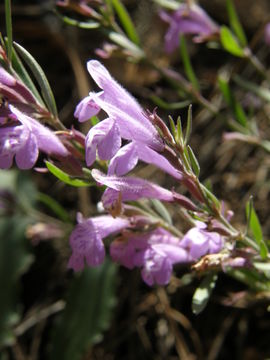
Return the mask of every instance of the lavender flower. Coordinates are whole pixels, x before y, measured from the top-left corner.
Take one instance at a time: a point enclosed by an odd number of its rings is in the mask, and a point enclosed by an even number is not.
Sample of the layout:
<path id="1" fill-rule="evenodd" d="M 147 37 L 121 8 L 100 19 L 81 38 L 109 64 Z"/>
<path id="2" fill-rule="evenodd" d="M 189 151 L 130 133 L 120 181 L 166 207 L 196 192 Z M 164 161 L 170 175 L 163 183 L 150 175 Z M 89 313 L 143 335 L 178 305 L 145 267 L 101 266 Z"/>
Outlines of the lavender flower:
<path id="1" fill-rule="evenodd" d="M 89 166 L 93 163 L 94 159 L 93 155 L 97 146 L 99 153 L 105 152 L 107 156 L 112 156 L 117 147 L 109 155 L 106 149 L 108 143 L 104 141 L 101 133 L 105 134 L 108 128 L 111 130 L 111 136 L 117 139 L 122 138 L 144 144 L 157 151 L 162 151 L 164 147 L 163 142 L 156 129 L 148 118 L 144 115 L 143 110 L 134 98 L 113 79 L 105 67 L 99 62 L 95 60 L 90 60 L 87 64 L 88 71 L 102 91 L 98 93 L 91 92 L 88 97 L 82 100 L 78 105 L 75 111 L 75 115 L 80 121 L 84 121 L 89 117 L 97 113 L 100 108 L 108 114 L 108 119 L 105 125 L 96 125 L 88 132 L 86 143 L 86 161 Z"/>
<path id="2" fill-rule="evenodd" d="M 182 173 L 173 166 L 170 163 L 163 155 L 153 150 L 149 147 L 145 145 L 138 142 L 133 141 L 121 148 L 111 160 L 109 165 L 108 174 L 115 174 L 121 176 L 129 172 L 135 167 L 139 160 L 149 164 L 153 164 L 168 174 L 181 181 L 183 177 Z"/>
<path id="3" fill-rule="evenodd" d="M 10 104 L 9 109 L 11 114 L 19 123 L 19 125 L 0 125 L 0 168 L 5 169 L 10 168 L 13 162 L 14 157 L 19 168 L 26 169 L 33 167 L 37 160 L 39 149 L 48 154 L 59 156 L 67 156 L 68 154 L 67 150 L 55 134 L 50 130 L 36 121 L 36 120 L 23 113 Z"/>
<path id="4" fill-rule="evenodd" d="M 27 88 L 21 81 L 14 77 L 10 74 L 0 65 L 0 94 L 11 101 L 12 102 L 28 104 L 28 103 L 38 105 L 37 101 L 30 91 Z"/>
<path id="5" fill-rule="evenodd" d="M 77 220 L 78 224 L 72 232 L 70 238 L 70 245 L 72 249 L 72 254 L 68 263 L 68 267 L 76 271 L 83 270 L 86 260 L 87 266 L 95 266 L 99 265 L 103 262 L 105 255 L 105 249 L 102 240 L 104 238 L 111 234 L 116 234 L 121 230 L 129 226 L 130 222 L 128 220 L 120 218 L 114 218 L 109 215 L 105 215 L 87 219 L 83 219 L 81 215 L 78 215 Z"/>
<path id="6" fill-rule="evenodd" d="M 189 230 L 182 239 L 181 244 L 184 248 L 186 248 L 190 255 L 193 260 L 197 260 L 202 256 L 206 254 L 211 253 L 209 254 L 218 253 L 222 249 L 223 245 L 223 240 L 220 234 L 216 232 L 211 232 L 206 230 L 206 225 L 200 221 L 196 221 L 196 226 Z"/>
<path id="7" fill-rule="evenodd" d="M 269 22 L 265 25 L 264 34 L 264 40 L 267 45 L 270 45 L 270 22 Z"/>
<path id="8" fill-rule="evenodd" d="M 162 11 L 160 15 L 162 19 L 170 24 L 169 29 L 165 36 L 165 50 L 169 53 L 176 49 L 179 44 L 179 34 L 190 34 L 195 35 L 193 39 L 196 42 L 202 42 L 208 39 L 219 32 L 219 28 L 216 24 L 207 14 L 202 8 L 197 5 L 192 3 L 191 5 L 187 4 L 181 4 L 178 9 L 171 15 L 163 11 Z"/>
<path id="9" fill-rule="evenodd" d="M 107 186 L 108 187 L 105 191 L 102 197 L 102 201 L 105 208 L 110 208 L 114 206 L 119 200 L 120 195 L 122 201 L 132 201 L 137 200 L 143 198 L 148 198 L 157 199 L 168 202 L 179 201 L 179 196 L 182 204 L 189 208 L 196 209 L 195 205 L 187 198 L 184 196 L 168 190 L 161 187 L 153 183 L 143 179 L 132 177 L 127 177 L 107 176 L 98 170 L 94 169 L 93 168 L 92 173 L 93 178 L 99 183 Z"/>
<path id="10" fill-rule="evenodd" d="M 188 263 L 191 259 L 187 251 L 181 245 L 179 239 L 167 231 L 161 228 L 157 228 L 157 229 L 145 234 L 130 236 L 127 238 L 120 238 L 113 241 L 110 247 L 110 253 L 113 260 L 130 269 L 137 267 L 141 268 L 141 274 L 144 281 L 151 286 L 155 284 L 161 285 L 165 285 L 169 282 L 174 264 L 179 263 Z"/>

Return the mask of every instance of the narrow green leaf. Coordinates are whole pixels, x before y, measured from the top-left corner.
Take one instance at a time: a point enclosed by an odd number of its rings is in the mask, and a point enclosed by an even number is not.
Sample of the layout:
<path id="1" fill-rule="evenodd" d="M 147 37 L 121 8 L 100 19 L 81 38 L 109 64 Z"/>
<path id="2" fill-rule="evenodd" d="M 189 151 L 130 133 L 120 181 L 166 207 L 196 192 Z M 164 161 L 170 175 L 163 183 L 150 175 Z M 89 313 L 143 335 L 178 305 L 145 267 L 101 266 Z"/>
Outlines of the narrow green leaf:
<path id="1" fill-rule="evenodd" d="M 179 1 L 171 0 L 153 0 L 154 2 L 164 8 L 166 8 L 170 10 L 177 10 L 179 7 L 180 3 Z"/>
<path id="2" fill-rule="evenodd" d="M 215 195 L 214 195 L 208 188 L 201 184 L 202 189 L 205 193 L 205 194 L 209 201 L 215 205 L 217 209 L 220 209 L 221 206 L 219 201 Z"/>
<path id="3" fill-rule="evenodd" d="M 265 259 L 266 258 L 268 253 L 268 249 L 266 244 L 263 239 L 263 235 L 261 227 L 260 222 L 253 206 L 252 199 L 250 199 L 248 203 L 246 205 L 246 215 L 248 223 L 249 224 L 247 224 L 260 248 L 260 254 L 263 259 Z"/>
<path id="4" fill-rule="evenodd" d="M 49 360 L 81 360 L 84 352 L 96 342 L 101 340 L 103 332 L 109 327 L 112 314 L 116 301 L 115 295 L 116 295 L 115 283 L 116 275 L 116 266 L 111 262 L 107 260 L 104 264 L 96 268 L 87 268 L 80 274 L 75 276 L 73 280 L 69 291 L 67 295 L 66 306 L 64 311 L 52 335 L 52 349 Z"/>
<path id="5" fill-rule="evenodd" d="M 150 97 L 153 102 L 160 108 L 167 110 L 176 110 L 184 108 L 188 105 L 190 104 L 190 100 L 186 100 L 178 102 L 170 103 L 169 103 L 165 101 L 159 97 L 155 95 L 151 95 Z"/>
<path id="6" fill-rule="evenodd" d="M 189 158 L 191 163 L 191 166 L 196 176 L 199 177 L 200 171 L 200 166 L 198 161 L 191 147 L 189 145 L 187 146 Z"/>
<path id="7" fill-rule="evenodd" d="M 233 94 L 230 89 L 228 82 L 228 81 L 220 76 L 218 80 L 219 86 L 226 102 L 231 108 L 231 109 L 234 113 L 236 120 L 245 128 L 246 128 L 248 124 L 248 120 L 244 110 L 240 103 L 236 100 Z"/>
<path id="8" fill-rule="evenodd" d="M 177 128 L 176 133 L 176 139 L 178 143 L 180 143 L 181 146 L 183 146 L 184 141 L 183 137 L 183 133 L 182 126 L 181 118 L 182 117 L 178 116 L 177 121 L 176 130 Z"/>
<path id="9" fill-rule="evenodd" d="M 71 177 L 66 173 L 57 167 L 53 164 L 47 161 L 45 162 L 48 169 L 53 175 L 63 182 L 69 185 L 76 187 L 92 186 L 95 183 L 91 183 L 87 181 L 79 179 L 75 179 Z"/>
<path id="10" fill-rule="evenodd" d="M 168 119 L 169 117 L 170 128 L 171 132 L 175 139 L 176 135 L 176 129 L 175 124 L 173 119 L 169 114 Z"/>
<path id="11" fill-rule="evenodd" d="M 125 7 L 120 0 L 111 0 L 114 8 L 126 33 L 132 42 L 136 44 L 137 46 L 140 42 L 139 37 L 137 33 L 131 18 Z"/>
<path id="12" fill-rule="evenodd" d="M 232 54 L 233 55 L 239 57 L 244 57 L 245 55 L 244 50 L 240 45 L 235 37 L 229 28 L 223 25 L 221 28 L 220 35 L 221 42 L 225 50 Z"/>
<path id="13" fill-rule="evenodd" d="M 216 284 L 216 283 L 218 276 L 215 274 L 208 274 L 203 280 L 200 285 L 196 290 L 193 296 L 192 301 L 192 309 L 193 313 L 197 315 L 203 311 L 207 304 L 210 298 L 212 292 Z"/>
<path id="14" fill-rule="evenodd" d="M 156 211 L 168 224 L 172 225 L 172 219 L 167 209 L 163 204 L 162 202 L 156 199 L 151 199 L 150 202 L 153 206 Z"/>
<path id="15" fill-rule="evenodd" d="M 237 120 L 242 126 L 247 127 L 248 121 L 247 117 L 243 108 L 241 104 L 235 100 L 234 107 L 235 116 Z"/>
<path id="16" fill-rule="evenodd" d="M 51 210 L 53 211 L 56 216 L 60 219 L 65 222 L 69 222 L 71 221 L 70 217 L 68 213 L 60 203 L 50 196 L 44 193 L 40 193 L 40 191 L 37 195 L 37 200 L 45 205 Z"/>
<path id="17" fill-rule="evenodd" d="M 91 118 L 91 122 L 92 126 L 94 126 L 100 122 L 99 118 L 96 116 L 92 116 Z"/>
<path id="18" fill-rule="evenodd" d="M 223 96 L 228 105 L 231 105 L 231 101 L 232 97 L 231 92 L 227 79 L 226 79 L 221 76 L 219 76 L 218 79 L 218 83 Z"/>
<path id="19" fill-rule="evenodd" d="M 75 26 L 84 29 L 89 29 L 87 30 L 99 28 L 100 27 L 100 23 L 95 21 L 86 21 L 88 22 L 79 21 L 63 15 L 58 12 L 56 12 L 59 17 L 60 17 L 62 21 L 68 25 Z"/>
<path id="20" fill-rule="evenodd" d="M 247 44 L 247 40 L 242 26 L 239 19 L 234 5 L 233 0 L 226 0 L 227 10 L 229 18 L 230 25 L 233 30 L 235 33 L 241 45 L 241 46 L 245 47 Z"/>
<path id="21" fill-rule="evenodd" d="M 14 41 L 14 45 L 16 49 L 30 68 L 38 83 L 41 89 L 42 94 L 45 101 L 51 113 L 56 117 L 58 116 L 57 111 L 55 100 L 50 86 L 45 74 L 40 66 L 30 53 L 20 45 L 15 42 Z"/>
<path id="22" fill-rule="evenodd" d="M 145 57 L 145 55 L 142 49 L 140 48 L 126 37 L 123 35 L 119 33 L 117 33 L 113 31 L 109 31 L 108 35 L 109 39 L 118 45 L 127 50 L 136 58 L 140 59 Z"/>
<path id="23" fill-rule="evenodd" d="M 190 137 L 192 130 L 192 105 L 190 104 L 188 109 L 187 124 L 185 135 L 184 143 L 187 144 L 190 138 Z"/>
<path id="24" fill-rule="evenodd" d="M 199 83 L 198 81 L 195 73 L 192 66 L 187 48 L 185 37 L 182 34 L 180 37 L 180 49 L 181 57 L 184 67 L 185 72 L 187 76 L 187 77 L 191 83 L 193 85 L 194 89 L 199 90 Z"/>
<path id="25" fill-rule="evenodd" d="M 240 76 L 236 75 L 233 78 L 234 81 L 244 89 L 252 92 L 260 97 L 264 100 L 268 102 L 270 102 L 270 93 L 269 89 L 261 86 L 259 86 L 254 83 L 241 78 Z"/>
<path id="26" fill-rule="evenodd" d="M 15 72 L 20 78 L 22 82 L 23 82 L 36 98 L 41 105 L 45 105 L 36 87 L 28 74 L 28 73 L 25 68 L 17 54 L 14 48 L 12 50 L 12 66 Z"/>
<path id="27" fill-rule="evenodd" d="M 9 61 L 11 61 L 12 53 L 12 42 L 13 44 L 12 35 L 12 25 L 11 6 L 11 1 L 9 0 L 5 0 L 5 12 L 6 24 L 7 42 L 7 53 Z"/>

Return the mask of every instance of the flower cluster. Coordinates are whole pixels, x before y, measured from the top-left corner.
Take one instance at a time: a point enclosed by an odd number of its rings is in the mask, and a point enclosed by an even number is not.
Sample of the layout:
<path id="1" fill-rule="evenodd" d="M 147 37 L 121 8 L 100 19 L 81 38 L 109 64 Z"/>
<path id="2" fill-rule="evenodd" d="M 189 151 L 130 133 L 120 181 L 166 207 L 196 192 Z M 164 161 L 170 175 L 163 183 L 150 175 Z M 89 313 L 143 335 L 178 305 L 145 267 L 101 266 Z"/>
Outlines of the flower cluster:
<path id="1" fill-rule="evenodd" d="M 130 269 L 136 267 L 140 268 L 143 280 L 149 285 L 157 284 L 163 285 L 169 282 L 174 264 L 193 263 L 206 254 L 218 253 L 223 248 L 224 240 L 220 234 L 214 231 L 209 231 L 204 223 L 198 222 L 183 236 L 175 236 L 167 229 L 163 228 L 157 220 L 146 216 L 138 215 L 134 209 L 131 217 L 128 202 L 143 199 L 155 199 L 179 204 L 187 210 L 196 211 L 197 207 L 192 201 L 183 195 L 163 188 L 144 179 L 128 176 L 124 176 L 134 168 L 139 160 L 157 167 L 168 173 L 178 181 L 183 181 L 189 189 L 196 185 L 185 174 L 181 162 L 175 162 L 176 156 L 173 150 L 169 153 L 167 143 L 169 139 L 173 144 L 173 139 L 166 126 L 156 114 L 146 113 L 132 96 L 117 83 L 102 64 L 95 60 L 90 60 L 87 64 L 88 71 L 97 84 L 102 90 L 98 92 L 92 92 L 78 104 L 75 114 L 79 121 L 86 121 L 102 109 L 108 117 L 91 128 L 86 137 L 85 144 L 86 165 L 92 166 L 96 160 L 108 160 L 108 173 L 105 174 L 94 168 L 91 173 L 98 184 L 107 186 L 102 198 L 103 207 L 112 215 L 104 215 L 87 219 L 78 218 L 78 224 L 73 231 L 70 238 L 70 243 L 73 251 L 68 265 L 75 270 L 81 270 L 85 263 L 89 266 L 99 265 L 104 259 L 105 253 L 103 240 L 111 235 L 120 234 L 110 245 L 110 253 L 113 260 Z M 126 144 L 121 146 L 124 139 Z"/>
<path id="2" fill-rule="evenodd" d="M 208 15 L 201 7 L 196 4 L 192 3 L 191 5 L 183 3 L 179 7 L 173 14 L 169 14 L 163 11 L 160 14 L 161 18 L 170 25 L 168 31 L 165 36 L 165 49 L 167 52 L 171 52 L 177 48 L 179 44 L 179 35 L 181 34 L 194 35 L 193 40 L 196 42 L 201 42 L 205 41 L 218 34 L 219 30 L 218 26 Z"/>
<path id="3" fill-rule="evenodd" d="M 57 136 L 47 127 L 41 124 L 38 120 L 34 118 L 35 110 L 37 119 L 44 110 L 35 97 L 21 81 L 8 73 L 4 68 L 0 66 L 0 96 L 3 101 L 0 108 L 0 169 L 6 169 L 12 166 L 14 156 L 17 166 L 21 169 L 27 169 L 31 168 L 35 165 L 40 150 L 49 155 L 62 158 L 68 156 L 68 151 Z"/>

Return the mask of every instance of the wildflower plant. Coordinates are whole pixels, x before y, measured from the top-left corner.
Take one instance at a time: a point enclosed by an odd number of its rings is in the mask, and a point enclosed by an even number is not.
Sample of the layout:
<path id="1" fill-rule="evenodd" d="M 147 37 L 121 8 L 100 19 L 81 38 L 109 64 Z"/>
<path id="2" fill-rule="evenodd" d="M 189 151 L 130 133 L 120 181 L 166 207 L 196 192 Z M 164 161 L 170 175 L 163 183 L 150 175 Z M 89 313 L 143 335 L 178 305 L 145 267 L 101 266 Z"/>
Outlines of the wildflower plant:
<path id="1" fill-rule="evenodd" d="M 111 47 L 96 50 L 103 59 L 118 56 L 138 64 L 143 64 L 156 71 L 168 84 L 172 85 L 181 98 L 175 103 L 169 103 L 154 95 L 150 97 L 154 103 L 152 111 L 144 107 L 117 81 L 100 60 L 90 59 L 86 65 L 89 75 L 98 88 L 82 98 L 75 109 L 73 126 L 69 129 L 62 123 L 57 110 L 53 94 L 44 72 L 29 52 L 12 39 L 10 3 L 6 0 L 7 37 L 1 37 L 0 58 L 0 168 L 6 170 L 16 165 L 21 170 L 32 169 L 41 173 L 47 172 L 66 185 L 79 188 L 94 187 L 100 192 L 101 210 L 90 217 L 77 211 L 77 224 L 68 225 L 70 252 L 66 267 L 78 272 L 88 267 L 99 267 L 109 258 L 114 262 L 130 270 L 139 269 L 143 282 L 150 286 L 167 286 L 173 276 L 177 276 L 179 267 L 196 278 L 202 278 L 202 284 L 195 292 L 192 305 L 194 313 L 198 313 L 204 309 L 220 272 L 224 273 L 249 285 L 251 289 L 269 295 L 269 242 L 264 239 L 260 222 L 251 197 L 246 204 L 246 222 L 240 226 L 234 220 L 233 213 L 239 210 L 225 206 L 222 199 L 218 199 L 209 185 L 202 181 L 199 161 L 190 144 L 192 136 L 192 103 L 207 112 L 212 121 L 219 116 L 225 119 L 226 127 L 234 130 L 223 134 L 224 141 L 239 140 L 262 148 L 267 154 L 270 150 L 269 141 L 261 132 L 255 118 L 240 101 L 235 89 L 238 85 L 241 91 L 249 91 L 263 101 L 269 101 L 269 92 L 262 83 L 269 82 L 269 75 L 265 67 L 248 46 L 247 40 L 231 0 L 227 0 L 227 5 L 230 27 L 219 25 L 197 4 L 188 2 L 156 1 L 167 9 L 159 9 L 160 18 L 169 24 L 165 36 L 165 51 L 172 52 L 179 48 L 183 67 L 183 74 L 161 66 L 147 55 L 142 46 L 133 22 L 121 1 L 56 1 L 57 13 L 66 23 L 88 29 L 98 28 L 104 30 Z M 194 71 L 188 51 L 187 43 L 189 35 L 194 42 L 211 43 L 231 56 L 247 62 L 262 80 L 258 85 L 237 74 L 234 69 L 224 69 L 217 74 L 216 88 L 220 99 L 218 103 L 206 98 L 200 81 Z M 141 175 L 147 165 L 166 176 L 167 181 L 163 185 Z M 161 116 L 161 111 L 156 105 L 168 109 L 187 107 L 187 118 Z M 61 228 L 66 219 L 61 207 L 55 207 L 63 224 L 55 222 L 55 229 Z M 89 132 L 78 131 L 80 123 L 90 123 Z M 6 196 L 0 195 L 1 213 L 5 211 Z M 66 15 L 65 10 L 76 14 L 81 20 Z M 269 25 L 265 31 L 265 40 L 268 45 Z"/>

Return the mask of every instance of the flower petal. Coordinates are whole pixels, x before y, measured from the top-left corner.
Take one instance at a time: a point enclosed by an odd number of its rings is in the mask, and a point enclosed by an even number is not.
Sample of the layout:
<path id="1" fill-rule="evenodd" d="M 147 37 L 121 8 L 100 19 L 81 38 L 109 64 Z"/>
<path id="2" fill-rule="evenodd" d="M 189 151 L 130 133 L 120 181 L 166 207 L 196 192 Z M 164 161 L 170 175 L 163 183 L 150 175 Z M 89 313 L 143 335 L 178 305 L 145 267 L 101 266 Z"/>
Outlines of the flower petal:
<path id="1" fill-rule="evenodd" d="M 17 152 L 15 157 L 17 165 L 20 169 L 28 169 L 32 168 L 35 164 L 37 160 L 39 152 L 38 151 L 38 147 L 36 137 L 32 134 L 30 133 L 28 138 L 24 145 Z"/>

